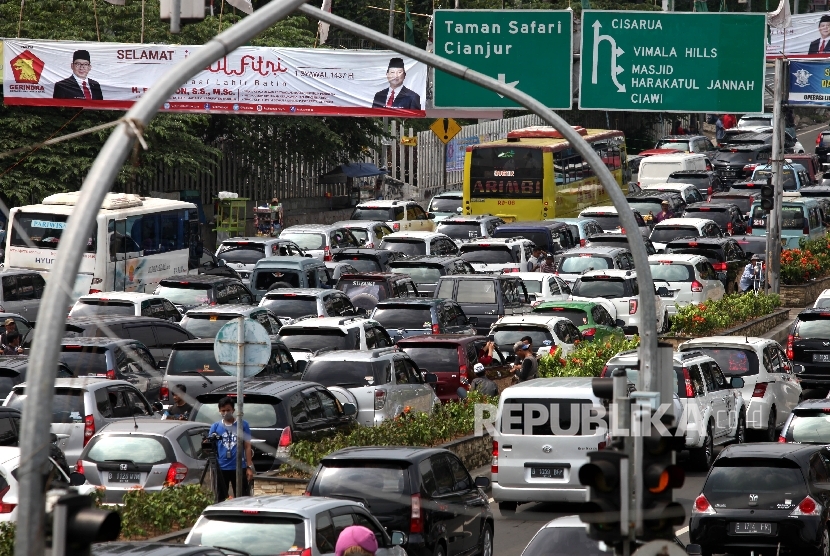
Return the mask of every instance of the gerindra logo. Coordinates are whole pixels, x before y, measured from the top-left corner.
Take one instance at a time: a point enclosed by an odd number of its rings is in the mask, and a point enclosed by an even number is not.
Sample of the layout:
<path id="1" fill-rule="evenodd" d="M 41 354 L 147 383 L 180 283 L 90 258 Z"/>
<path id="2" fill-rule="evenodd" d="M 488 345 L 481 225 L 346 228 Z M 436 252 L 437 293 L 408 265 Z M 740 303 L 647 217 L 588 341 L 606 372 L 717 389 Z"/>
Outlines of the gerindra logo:
<path id="1" fill-rule="evenodd" d="M 16 83 L 29 84 L 38 84 L 44 67 L 44 62 L 31 52 L 27 50 L 18 55 L 10 61 L 12 72 Z"/>

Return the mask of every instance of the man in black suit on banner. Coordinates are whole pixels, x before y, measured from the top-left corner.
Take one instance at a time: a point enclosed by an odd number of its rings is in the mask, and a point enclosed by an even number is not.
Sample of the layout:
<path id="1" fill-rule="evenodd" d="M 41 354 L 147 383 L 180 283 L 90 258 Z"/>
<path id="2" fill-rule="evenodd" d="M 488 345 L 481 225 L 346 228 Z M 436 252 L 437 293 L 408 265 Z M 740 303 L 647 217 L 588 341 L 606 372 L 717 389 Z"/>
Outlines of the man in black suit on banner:
<path id="1" fill-rule="evenodd" d="M 818 27 L 820 38 L 811 42 L 809 46 L 808 54 L 830 54 L 830 15 L 823 15 L 820 19 Z"/>
<path id="2" fill-rule="evenodd" d="M 389 87 L 375 94 L 372 107 L 375 108 L 397 108 L 415 110 L 421 110 L 421 104 L 420 95 L 402 85 L 406 76 L 403 59 L 399 58 L 392 58 L 389 63 L 387 74 L 387 78 L 389 82 Z"/>
<path id="3" fill-rule="evenodd" d="M 91 69 L 90 56 L 88 50 L 79 50 L 74 52 L 71 67 L 74 74 L 69 77 L 56 83 L 54 89 L 53 98 L 60 99 L 70 99 L 103 100 L 101 88 L 98 82 L 87 77 Z"/>

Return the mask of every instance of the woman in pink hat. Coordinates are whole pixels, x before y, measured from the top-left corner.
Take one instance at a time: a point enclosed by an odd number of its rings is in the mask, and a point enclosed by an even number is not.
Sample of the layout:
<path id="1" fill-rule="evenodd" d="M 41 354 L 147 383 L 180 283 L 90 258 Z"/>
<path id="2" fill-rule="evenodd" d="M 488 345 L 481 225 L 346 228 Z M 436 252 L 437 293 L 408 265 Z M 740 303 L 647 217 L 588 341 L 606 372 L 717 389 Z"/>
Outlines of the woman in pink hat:
<path id="1" fill-rule="evenodd" d="M 369 529 L 365 527 L 356 525 L 347 527 L 340 534 L 336 544 L 335 556 L 374 556 L 378 548 L 377 540 L 373 532 Z"/>

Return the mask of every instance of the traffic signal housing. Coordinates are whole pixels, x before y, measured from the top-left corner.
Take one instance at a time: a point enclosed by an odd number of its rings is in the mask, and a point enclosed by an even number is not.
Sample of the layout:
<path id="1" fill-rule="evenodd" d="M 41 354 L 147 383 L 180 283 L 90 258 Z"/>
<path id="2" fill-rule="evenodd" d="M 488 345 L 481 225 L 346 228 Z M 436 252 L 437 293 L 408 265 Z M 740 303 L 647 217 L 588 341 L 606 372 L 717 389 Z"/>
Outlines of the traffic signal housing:
<path id="1" fill-rule="evenodd" d="M 61 497 L 56 504 L 66 507 L 65 539 L 62 544 L 67 556 L 88 556 L 91 552 L 91 547 L 93 543 L 112 541 L 116 540 L 120 534 L 121 526 L 120 516 L 117 512 L 97 509 L 92 509 L 92 499 L 89 495 L 70 494 Z M 53 526 L 52 535 L 53 554 L 56 543 L 61 544 L 53 535 L 60 534 Z"/>
<path id="2" fill-rule="evenodd" d="M 775 190 L 770 176 L 767 181 L 767 183 L 762 186 L 761 191 L 761 208 L 766 211 L 770 212 L 774 209 L 775 201 Z"/>
<path id="3" fill-rule="evenodd" d="M 685 511 L 679 503 L 674 502 L 673 490 L 683 486 L 685 475 L 683 468 L 675 464 L 675 454 L 684 448 L 685 440 L 682 435 L 678 437 L 675 429 L 669 429 L 670 436 L 663 436 L 651 425 L 650 435 L 643 438 L 643 494 L 642 501 L 643 533 L 637 537 L 645 541 L 664 539 L 673 539 L 675 526 L 683 525 L 685 519 Z"/>
<path id="4" fill-rule="evenodd" d="M 628 508 L 630 496 L 628 485 L 628 457 L 624 453 L 614 450 L 604 450 L 588 453 L 589 463 L 583 465 L 579 471 L 580 484 L 587 486 L 589 491 L 588 501 L 584 512 L 580 513 L 580 519 L 588 525 L 588 537 L 612 545 L 620 544 L 626 537 L 622 532 L 621 523 L 624 519 L 627 529 L 628 523 Z"/>

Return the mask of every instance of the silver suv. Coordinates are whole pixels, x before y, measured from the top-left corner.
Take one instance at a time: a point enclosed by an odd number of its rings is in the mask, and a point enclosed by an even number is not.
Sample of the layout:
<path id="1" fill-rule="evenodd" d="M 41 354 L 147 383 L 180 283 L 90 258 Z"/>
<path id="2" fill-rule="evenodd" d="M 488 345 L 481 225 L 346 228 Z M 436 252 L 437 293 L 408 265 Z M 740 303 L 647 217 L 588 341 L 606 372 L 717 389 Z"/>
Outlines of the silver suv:
<path id="1" fill-rule="evenodd" d="M 371 426 L 400 415 L 408 406 L 412 411 L 431 414 L 434 407 L 441 403 L 430 384 L 437 383 L 437 376 L 431 373 L 422 373 L 408 355 L 392 347 L 372 350 L 333 351 L 316 355 L 308 363 L 301 379 L 325 385 L 342 403 L 351 403 L 356 406 L 358 423 L 365 426 Z"/>
<path id="2" fill-rule="evenodd" d="M 349 229 L 339 225 L 313 224 L 290 226 L 281 232 L 280 239 L 289 240 L 297 245 L 308 255 L 324 261 L 331 261 L 334 254 L 345 248 L 356 248 L 362 245 Z"/>

